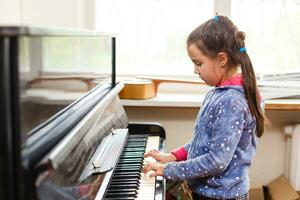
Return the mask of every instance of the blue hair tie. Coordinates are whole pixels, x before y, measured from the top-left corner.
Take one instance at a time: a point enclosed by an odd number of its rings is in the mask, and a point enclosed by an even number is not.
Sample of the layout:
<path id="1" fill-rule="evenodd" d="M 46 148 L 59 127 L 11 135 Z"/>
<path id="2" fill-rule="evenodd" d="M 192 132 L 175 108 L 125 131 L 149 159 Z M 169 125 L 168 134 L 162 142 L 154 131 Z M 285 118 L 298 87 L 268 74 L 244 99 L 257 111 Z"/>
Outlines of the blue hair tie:
<path id="1" fill-rule="evenodd" d="M 246 48 L 245 47 L 241 47 L 239 50 L 239 52 L 244 53 L 242 52 L 246 52 Z"/>
<path id="2" fill-rule="evenodd" d="M 219 21 L 219 17 L 217 15 L 212 19 L 215 21 Z"/>

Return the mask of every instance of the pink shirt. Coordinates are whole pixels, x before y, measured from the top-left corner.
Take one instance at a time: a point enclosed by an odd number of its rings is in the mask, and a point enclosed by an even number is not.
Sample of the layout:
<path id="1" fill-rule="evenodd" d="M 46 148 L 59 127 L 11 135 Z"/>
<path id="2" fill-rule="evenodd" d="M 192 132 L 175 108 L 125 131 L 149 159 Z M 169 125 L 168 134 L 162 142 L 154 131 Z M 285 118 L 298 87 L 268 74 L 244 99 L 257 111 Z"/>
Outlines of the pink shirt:
<path id="1" fill-rule="evenodd" d="M 229 79 L 222 82 L 217 86 L 233 85 L 241 85 L 243 84 L 242 75 L 240 74 L 238 74 L 234 76 Z"/>

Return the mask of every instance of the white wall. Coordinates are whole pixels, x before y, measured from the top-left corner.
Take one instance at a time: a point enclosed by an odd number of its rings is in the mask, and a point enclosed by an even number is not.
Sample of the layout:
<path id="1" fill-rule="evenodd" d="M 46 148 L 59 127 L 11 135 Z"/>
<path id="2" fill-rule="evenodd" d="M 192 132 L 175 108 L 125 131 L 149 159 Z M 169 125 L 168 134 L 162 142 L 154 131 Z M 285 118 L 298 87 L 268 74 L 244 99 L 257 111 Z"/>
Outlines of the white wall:
<path id="1" fill-rule="evenodd" d="M 43 26 L 51 26 L 71 28 L 76 28 L 93 29 L 94 25 L 94 0 L 30 0 L 0 0 L 0 25 L 22 25 Z"/>
<path id="2" fill-rule="evenodd" d="M 78 18 L 78 5 L 77 0 L 50 0 L 52 1 L 46 0 L 22 0 L 22 23 L 25 24 L 47 26 L 71 27 L 77 28 L 79 19 Z"/>
<path id="3" fill-rule="evenodd" d="M 20 0 L 0 0 L 0 25 L 9 25 L 7 24 L 19 25 L 20 23 Z"/>

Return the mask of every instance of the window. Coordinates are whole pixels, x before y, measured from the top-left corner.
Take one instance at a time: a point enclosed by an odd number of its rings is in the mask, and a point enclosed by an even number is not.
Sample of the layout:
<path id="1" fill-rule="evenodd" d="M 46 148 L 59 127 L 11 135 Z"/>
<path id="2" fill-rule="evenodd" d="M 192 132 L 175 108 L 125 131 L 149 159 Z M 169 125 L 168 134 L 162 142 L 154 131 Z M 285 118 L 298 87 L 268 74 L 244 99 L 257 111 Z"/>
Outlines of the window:
<path id="1" fill-rule="evenodd" d="M 238 1 L 231 1 L 232 6 L 231 9 L 231 17 L 239 29 L 246 32 L 246 47 L 251 57 L 256 72 L 265 73 L 284 73 L 300 71 L 300 0 L 240 0 Z"/>
<path id="2" fill-rule="evenodd" d="M 213 16 L 215 12 L 221 13 L 230 13 L 230 17 L 240 30 L 245 31 L 246 35 L 246 47 L 250 56 L 256 72 L 261 73 L 284 73 L 300 71 L 300 0 L 227 0 L 226 2 L 221 0 L 208 1 L 202 0 L 191 0 L 187 1 L 173 0 L 145 0 L 141 1 L 125 0 L 118 0 L 112 1 L 102 0 L 98 0 L 96 4 L 96 29 L 103 31 L 111 31 L 119 34 L 117 38 L 117 67 L 118 73 L 123 74 L 182 75 L 189 75 L 193 73 L 192 65 L 187 55 L 185 41 L 187 36 L 195 27 Z"/>
<path id="3" fill-rule="evenodd" d="M 89 73 L 96 72 L 105 74 L 110 73 L 111 69 L 111 40 L 109 36 L 102 37 L 98 36 L 99 37 L 45 37 L 41 38 L 42 53 L 42 59 L 43 71 L 45 72 L 76 73 Z"/>
<path id="4" fill-rule="evenodd" d="M 193 75 L 193 66 L 186 52 L 186 40 L 187 36 L 194 28 L 213 16 L 213 1 L 201 0 L 191 0 L 187 1 L 175 0 L 145 0 L 141 1 L 135 0 L 117 0 L 113 1 L 103 0 L 98 0 L 96 4 L 96 30 L 114 32 L 117 34 L 117 73 L 134 75 L 137 74 L 160 75 Z"/>

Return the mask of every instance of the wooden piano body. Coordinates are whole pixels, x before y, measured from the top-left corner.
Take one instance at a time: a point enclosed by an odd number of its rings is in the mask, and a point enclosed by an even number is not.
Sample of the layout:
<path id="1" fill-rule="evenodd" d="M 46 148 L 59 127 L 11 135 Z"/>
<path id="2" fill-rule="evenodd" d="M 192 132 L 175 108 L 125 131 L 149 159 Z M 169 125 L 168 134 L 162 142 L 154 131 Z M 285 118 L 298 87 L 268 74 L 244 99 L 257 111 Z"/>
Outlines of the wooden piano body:
<path id="1" fill-rule="evenodd" d="M 0 27 L 0 51 L 1 75 L 0 85 L 1 100 L 0 104 L 2 137 L 1 144 L 1 172 L 0 199 L 69 199 L 145 199 L 165 199 L 165 180 L 160 177 L 151 179 L 140 172 L 144 161 L 143 155 L 145 151 L 155 148 L 162 150 L 165 137 L 165 130 L 158 123 L 130 123 L 118 96 L 123 87 L 123 83 L 115 83 L 115 36 L 107 35 L 111 45 L 108 49 L 110 54 L 111 63 L 106 78 L 79 99 L 70 104 L 48 119 L 34 127 L 24 134 L 24 129 L 21 117 L 25 111 L 22 104 L 30 102 L 24 93 L 28 87 L 28 83 L 36 76 L 41 74 L 41 70 L 31 66 L 26 70 L 21 70 L 23 64 L 22 59 L 24 47 L 21 48 L 21 38 L 28 37 L 34 39 L 35 46 L 43 46 L 43 37 L 65 38 L 72 37 L 78 39 L 92 37 L 103 37 L 103 34 L 84 31 L 37 29 L 25 27 Z M 35 50 L 36 55 L 40 52 Z"/>

